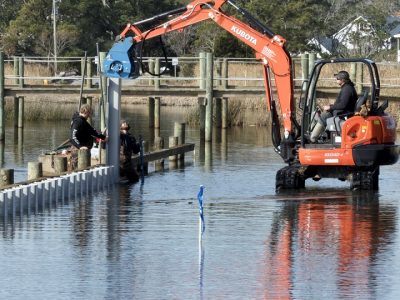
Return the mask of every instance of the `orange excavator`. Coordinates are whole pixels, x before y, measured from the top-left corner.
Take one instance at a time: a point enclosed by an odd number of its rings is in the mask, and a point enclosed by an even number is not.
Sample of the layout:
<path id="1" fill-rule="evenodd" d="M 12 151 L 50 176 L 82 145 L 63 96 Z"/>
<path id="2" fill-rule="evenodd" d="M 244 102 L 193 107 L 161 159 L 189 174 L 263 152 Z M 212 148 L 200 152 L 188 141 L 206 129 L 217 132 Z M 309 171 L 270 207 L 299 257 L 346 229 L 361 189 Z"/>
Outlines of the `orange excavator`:
<path id="1" fill-rule="evenodd" d="M 285 46 L 286 40 L 273 32 L 244 9 L 239 7 L 233 0 L 196 0 L 183 7 L 126 26 L 120 35 L 118 40 L 109 51 L 104 62 L 105 76 L 125 79 L 138 77 L 146 67 L 142 62 L 142 49 L 146 40 L 174 31 L 180 31 L 189 26 L 208 20 L 212 21 L 254 50 L 256 59 L 262 64 L 263 70 L 267 107 L 271 113 L 272 125 L 272 140 L 275 150 L 288 165 L 278 171 L 276 175 L 276 189 L 297 189 L 304 188 L 306 179 L 336 178 L 343 181 L 349 180 L 351 189 L 361 189 L 374 190 L 378 188 L 380 166 L 394 164 L 398 161 L 399 149 L 395 143 L 396 135 L 396 125 L 394 119 L 384 111 L 389 103 L 380 101 L 380 81 L 377 66 L 373 61 L 366 59 L 342 59 L 320 60 L 315 63 L 309 79 L 303 83 L 299 106 L 302 111 L 301 123 L 297 121 L 293 78 L 294 72 L 291 57 Z M 309 137 L 316 123 L 316 117 L 320 112 L 319 98 L 323 94 L 326 70 L 331 70 L 349 68 L 353 64 L 362 65 L 370 82 L 367 90 L 358 100 L 352 114 L 340 115 L 327 120 L 328 126 L 316 144 L 311 142 Z M 240 14 L 240 19 L 223 12 L 223 6 L 228 4 Z M 151 28 L 144 30 L 139 29 L 146 24 L 150 24 Z M 363 113 L 358 112 L 361 107 L 365 108 Z"/>

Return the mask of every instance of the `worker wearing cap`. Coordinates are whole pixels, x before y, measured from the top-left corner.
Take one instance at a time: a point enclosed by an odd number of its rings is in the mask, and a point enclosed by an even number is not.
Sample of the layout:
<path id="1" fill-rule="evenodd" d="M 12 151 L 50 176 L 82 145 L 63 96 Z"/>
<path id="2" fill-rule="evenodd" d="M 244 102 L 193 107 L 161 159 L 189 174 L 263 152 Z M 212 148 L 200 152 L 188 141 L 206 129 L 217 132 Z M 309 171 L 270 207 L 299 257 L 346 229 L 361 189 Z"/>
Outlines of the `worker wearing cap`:
<path id="1" fill-rule="evenodd" d="M 315 143 L 318 139 L 319 135 L 324 131 L 327 125 L 326 120 L 331 117 L 335 116 L 354 112 L 355 105 L 358 97 L 355 89 L 354 84 L 350 79 L 349 73 L 346 71 L 341 71 L 334 75 L 336 79 L 337 83 L 341 88 L 339 93 L 334 103 L 335 104 L 323 106 L 323 111 L 319 118 L 319 119 L 312 132 L 310 138 L 311 142 Z"/>
<path id="2" fill-rule="evenodd" d="M 129 123 L 125 120 L 122 120 L 120 124 L 120 176 L 125 177 L 130 182 L 136 182 L 139 180 L 139 176 L 136 170 L 136 166 L 132 163 L 132 155 L 139 153 L 140 149 L 140 145 L 136 141 L 135 137 L 129 133 L 130 127 Z"/>

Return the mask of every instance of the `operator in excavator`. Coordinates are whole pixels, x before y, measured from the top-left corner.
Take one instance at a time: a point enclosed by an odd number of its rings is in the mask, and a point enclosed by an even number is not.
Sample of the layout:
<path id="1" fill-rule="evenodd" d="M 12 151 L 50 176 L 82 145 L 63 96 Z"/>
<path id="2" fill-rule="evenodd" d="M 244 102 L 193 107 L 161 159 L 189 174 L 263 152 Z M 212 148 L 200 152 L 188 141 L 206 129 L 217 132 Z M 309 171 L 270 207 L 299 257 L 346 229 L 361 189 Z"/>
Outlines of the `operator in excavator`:
<path id="1" fill-rule="evenodd" d="M 341 88 L 335 103 L 331 105 L 327 105 L 323 106 L 323 111 L 320 116 L 311 134 L 310 139 L 312 143 L 316 143 L 319 137 L 324 131 L 327 125 L 327 119 L 336 116 L 341 115 L 345 115 L 350 113 L 354 113 L 354 109 L 358 98 L 357 93 L 355 89 L 354 84 L 350 79 L 349 73 L 346 71 L 341 71 L 334 75 L 336 79 L 337 83 Z"/>

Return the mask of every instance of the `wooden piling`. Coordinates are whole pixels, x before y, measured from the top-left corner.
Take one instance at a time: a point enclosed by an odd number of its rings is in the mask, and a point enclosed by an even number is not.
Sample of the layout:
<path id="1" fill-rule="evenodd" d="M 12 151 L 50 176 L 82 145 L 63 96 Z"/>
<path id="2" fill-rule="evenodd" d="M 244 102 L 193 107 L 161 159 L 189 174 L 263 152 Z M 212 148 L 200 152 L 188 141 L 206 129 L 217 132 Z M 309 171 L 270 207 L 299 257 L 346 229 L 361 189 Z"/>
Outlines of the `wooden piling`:
<path id="1" fill-rule="evenodd" d="M 34 180 L 43 177 L 43 172 L 42 163 L 40 162 L 28 162 L 27 169 L 27 180 Z"/>
<path id="2" fill-rule="evenodd" d="M 13 61 L 14 61 L 13 65 L 14 75 L 15 79 L 14 77 L 14 84 L 17 85 L 19 84 L 19 57 L 15 56 L 14 57 Z"/>
<path id="3" fill-rule="evenodd" d="M 86 62 L 87 66 L 86 68 L 87 70 L 86 75 L 87 73 L 86 83 L 86 87 L 88 88 L 92 88 L 93 85 L 92 82 L 93 73 L 92 68 L 92 59 L 88 57 Z"/>
<path id="4" fill-rule="evenodd" d="M 200 134 L 200 139 L 204 140 L 205 136 L 205 127 L 206 109 L 206 104 L 207 102 L 205 97 L 198 97 L 199 112 Z"/>
<path id="5" fill-rule="evenodd" d="M 357 93 L 361 94 L 363 89 L 363 68 L 364 64 L 360 63 L 357 64 L 357 68 L 356 77 L 357 75 L 356 82 L 356 87 Z"/>
<path id="6" fill-rule="evenodd" d="M 149 124 L 149 128 L 154 128 L 155 122 L 154 123 L 155 107 L 155 101 L 154 97 L 149 97 L 148 100 L 148 114 Z"/>
<path id="7" fill-rule="evenodd" d="M 160 111 L 161 101 L 161 97 L 154 97 L 155 101 L 154 110 L 154 128 L 159 129 L 160 129 Z"/>
<path id="8" fill-rule="evenodd" d="M 206 53 L 204 52 L 200 52 L 199 55 L 199 71 L 200 75 L 199 84 L 200 89 L 205 89 L 206 87 Z"/>
<path id="9" fill-rule="evenodd" d="M 222 65 L 221 76 L 222 74 L 221 86 L 223 89 L 227 89 L 228 87 L 228 60 L 227 58 L 223 58 Z"/>
<path id="10" fill-rule="evenodd" d="M 14 170 L 12 169 L 0 169 L 0 187 L 3 187 L 9 185 L 14 184 Z"/>
<path id="11" fill-rule="evenodd" d="M 216 83 L 217 86 L 220 87 L 222 86 L 222 59 L 218 58 L 217 58 L 215 63 L 216 65 L 217 82 Z"/>
<path id="12" fill-rule="evenodd" d="M 2 168 L 4 164 L 4 163 L 5 159 L 4 161 L 5 147 L 5 143 L 4 141 L 0 141 L 0 168 Z"/>
<path id="13" fill-rule="evenodd" d="M 155 64 L 155 63 L 154 59 L 149 59 L 148 64 L 149 71 L 154 74 Z M 149 86 L 154 86 L 155 82 L 154 83 L 154 78 L 152 75 L 149 80 Z"/>
<path id="14" fill-rule="evenodd" d="M 88 104 L 93 111 L 93 97 L 91 96 L 86 96 L 85 98 L 86 104 Z M 91 124 L 92 124 L 92 115 L 90 115 L 87 120 L 88 123 Z"/>
<path id="15" fill-rule="evenodd" d="M 308 73 L 309 75 L 308 79 L 310 76 L 312 71 L 315 64 L 316 57 L 316 53 L 309 53 L 308 58 L 308 66 L 309 71 Z"/>
<path id="16" fill-rule="evenodd" d="M 5 81 L 4 76 L 5 78 L 4 67 L 4 55 L 2 51 L 0 51 L 0 141 L 4 141 L 5 137 L 5 111 L 4 113 L 5 105 L 5 90 L 4 92 L 5 85 Z"/>
<path id="17" fill-rule="evenodd" d="M 309 75 L 309 66 L 308 55 L 307 53 L 303 53 L 302 55 L 301 53 L 301 59 L 302 75 L 302 79 L 303 81 L 308 79 Z"/>
<path id="18" fill-rule="evenodd" d="M 158 58 L 156 58 L 155 61 L 154 73 L 156 74 L 160 74 L 160 59 Z M 156 76 L 154 80 L 154 85 L 155 89 L 160 89 L 160 84 L 161 86 L 160 80 L 160 76 Z"/>
<path id="19" fill-rule="evenodd" d="M 228 99 L 227 97 L 223 97 L 222 100 L 222 121 L 221 128 L 224 129 L 228 128 Z"/>
<path id="20" fill-rule="evenodd" d="M 18 127 L 19 111 L 19 97 L 15 96 L 14 97 L 14 121 L 13 119 L 14 127 L 16 128 Z"/>
<path id="21" fill-rule="evenodd" d="M 146 141 L 142 141 L 143 153 L 145 153 L 149 152 L 149 143 Z M 143 175 L 147 175 L 148 173 L 148 162 L 143 162 Z M 140 172 L 141 172 L 140 168 L 141 168 L 140 162 L 137 166 L 137 170 Z"/>
<path id="22" fill-rule="evenodd" d="M 19 57 L 19 87 L 22 88 L 24 87 L 24 57 Z"/>
<path id="23" fill-rule="evenodd" d="M 222 126 L 222 99 L 218 97 L 218 98 L 215 99 L 215 125 L 217 128 L 221 128 Z"/>
<path id="24" fill-rule="evenodd" d="M 54 173 L 57 175 L 59 175 L 67 171 L 68 161 L 67 157 L 65 156 L 55 156 L 54 159 Z M 87 167 L 91 166 L 90 165 L 90 156 L 89 158 L 89 164 Z M 78 161 L 78 169 L 79 167 L 79 159 Z"/>
<path id="25" fill-rule="evenodd" d="M 178 145 L 181 145 L 185 143 L 185 123 L 174 122 L 174 136 L 178 137 Z M 184 159 L 184 154 L 179 154 L 181 155 L 178 155 L 179 160 L 183 161 Z"/>
<path id="26" fill-rule="evenodd" d="M 157 136 L 159 137 L 155 137 L 154 144 L 154 149 L 157 150 L 162 150 L 164 147 L 164 139 L 165 138 Z M 155 171 L 163 171 L 164 169 L 164 159 L 160 159 L 155 161 Z"/>
<path id="27" fill-rule="evenodd" d="M 211 53 L 207 53 L 206 56 L 206 61 L 207 65 L 206 72 L 207 75 L 206 80 L 206 96 L 207 102 L 206 107 L 206 111 L 205 134 L 205 141 L 210 142 L 212 141 L 213 115 L 213 54 Z"/>
<path id="28" fill-rule="evenodd" d="M 91 159 L 90 154 L 90 149 L 79 149 L 78 152 L 78 164 L 77 169 L 80 170 L 88 168 L 91 164 L 90 159 Z"/>
<path id="29" fill-rule="evenodd" d="M 174 147 L 178 145 L 178 137 L 176 136 L 170 136 L 169 139 L 169 148 L 170 148 Z M 173 155 L 168 157 L 170 165 L 170 169 L 171 168 L 171 164 L 176 164 L 177 158 L 178 160 L 178 155 Z"/>
<path id="30" fill-rule="evenodd" d="M 24 96 L 19 96 L 18 99 L 18 118 L 17 127 L 19 128 L 23 128 L 24 126 Z"/>
<path id="31" fill-rule="evenodd" d="M 356 82 L 357 74 L 357 67 L 356 63 L 352 62 L 354 63 L 351 63 L 350 68 L 350 72 L 349 70 L 350 75 L 350 79 L 355 83 Z"/>

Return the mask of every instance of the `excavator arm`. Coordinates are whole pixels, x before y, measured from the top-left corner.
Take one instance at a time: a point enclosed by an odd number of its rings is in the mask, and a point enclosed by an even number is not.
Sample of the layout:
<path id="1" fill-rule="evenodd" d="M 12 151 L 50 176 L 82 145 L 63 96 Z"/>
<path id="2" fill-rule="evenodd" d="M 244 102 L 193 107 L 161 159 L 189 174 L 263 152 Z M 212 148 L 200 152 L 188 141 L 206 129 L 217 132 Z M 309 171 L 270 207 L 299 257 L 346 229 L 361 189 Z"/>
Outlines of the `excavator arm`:
<path id="1" fill-rule="evenodd" d="M 182 30 L 187 27 L 207 20 L 211 20 L 241 41 L 254 49 L 256 59 L 260 61 L 263 66 L 264 82 L 266 94 L 267 106 L 272 113 L 273 125 L 273 142 L 276 150 L 282 155 L 279 119 L 276 109 L 271 82 L 272 78 L 271 72 L 274 76 L 277 96 L 284 129 L 284 139 L 293 141 L 299 128 L 294 115 L 294 106 L 292 72 L 292 65 L 290 56 L 285 47 L 285 39 L 279 35 L 275 35 L 272 31 L 258 21 L 245 10 L 239 7 L 231 0 L 217 0 L 213 1 L 201 0 L 195 0 L 184 7 L 132 24 L 128 24 L 120 35 L 120 40 L 116 42 L 108 54 L 104 63 L 106 76 L 121 78 L 134 78 L 138 76 L 137 56 L 135 58 L 135 47 L 146 40 L 177 30 Z M 226 14 L 220 9 L 227 3 L 233 6 L 251 24 L 249 25 L 234 17 Z M 167 19 L 167 20 L 151 29 L 142 32 L 138 26 L 143 24 Z"/>

